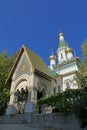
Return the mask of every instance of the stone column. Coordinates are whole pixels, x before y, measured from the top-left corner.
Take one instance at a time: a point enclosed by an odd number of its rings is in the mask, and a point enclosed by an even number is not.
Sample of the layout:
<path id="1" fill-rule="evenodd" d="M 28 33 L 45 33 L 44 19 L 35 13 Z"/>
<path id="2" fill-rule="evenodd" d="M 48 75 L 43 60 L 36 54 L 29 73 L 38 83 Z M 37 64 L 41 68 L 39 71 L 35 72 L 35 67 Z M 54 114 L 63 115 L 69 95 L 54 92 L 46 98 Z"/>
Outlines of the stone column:
<path id="1" fill-rule="evenodd" d="M 17 109 L 15 104 L 14 101 L 14 93 L 12 92 L 10 97 L 10 101 L 6 111 L 6 115 L 9 114 L 16 114 L 17 113 Z"/>
<path id="2" fill-rule="evenodd" d="M 25 113 L 30 113 L 34 112 L 35 108 L 35 103 L 31 100 L 32 94 L 32 92 L 30 91 L 28 91 L 28 97 L 27 101 L 25 105 Z"/>

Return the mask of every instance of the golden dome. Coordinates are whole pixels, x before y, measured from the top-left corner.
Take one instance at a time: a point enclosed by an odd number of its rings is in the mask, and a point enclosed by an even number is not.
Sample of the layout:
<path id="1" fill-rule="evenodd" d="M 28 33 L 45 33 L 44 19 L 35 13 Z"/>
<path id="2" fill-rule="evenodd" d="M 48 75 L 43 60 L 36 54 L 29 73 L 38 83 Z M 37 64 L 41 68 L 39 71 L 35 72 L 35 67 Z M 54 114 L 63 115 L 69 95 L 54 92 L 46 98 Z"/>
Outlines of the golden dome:
<path id="1" fill-rule="evenodd" d="M 69 47 L 67 47 L 65 51 L 66 51 L 66 53 L 74 51 L 73 50 L 73 49 Z"/>
<path id="2" fill-rule="evenodd" d="M 56 56 L 52 54 L 49 58 L 51 60 L 56 60 Z"/>
<path id="3" fill-rule="evenodd" d="M 63 33 L 59 33 L 59 37 L 61 36 L 65 36 L 64 35 Z"/>

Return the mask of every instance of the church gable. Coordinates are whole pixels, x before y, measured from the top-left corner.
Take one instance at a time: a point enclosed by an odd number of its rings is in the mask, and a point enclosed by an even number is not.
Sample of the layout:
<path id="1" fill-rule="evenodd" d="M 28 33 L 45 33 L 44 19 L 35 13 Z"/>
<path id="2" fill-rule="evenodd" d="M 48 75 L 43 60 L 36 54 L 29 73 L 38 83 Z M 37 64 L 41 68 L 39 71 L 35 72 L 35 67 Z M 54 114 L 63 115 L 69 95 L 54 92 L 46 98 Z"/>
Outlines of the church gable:
<path id="1" fill-rule="evenodd" d="M 44 76 L 48 79 L 53 79 L 55 80 L 51 74 L 47 66 L 44 62 L 42 58 L 30 49 L 23 45 L 22 48 L 21 48 L 16 60 L 10 72 L 6 81 L 6 83 L 16 79 L 20 76 L 24 74 L 28 74 L 29 75 L 33 73 L 38 73 L 40 75 Z"/>
<path id="2" fill-rule="evenodd" d="M 13 75 L 12 78 L 13 79 L 15 80 L 16 79 L 20 76 L 24 74 L 26 74 L 30 75 L 32 70 L 30 63 L 26 54 L 25 51 L 24 51 L 17 65 Z"/>

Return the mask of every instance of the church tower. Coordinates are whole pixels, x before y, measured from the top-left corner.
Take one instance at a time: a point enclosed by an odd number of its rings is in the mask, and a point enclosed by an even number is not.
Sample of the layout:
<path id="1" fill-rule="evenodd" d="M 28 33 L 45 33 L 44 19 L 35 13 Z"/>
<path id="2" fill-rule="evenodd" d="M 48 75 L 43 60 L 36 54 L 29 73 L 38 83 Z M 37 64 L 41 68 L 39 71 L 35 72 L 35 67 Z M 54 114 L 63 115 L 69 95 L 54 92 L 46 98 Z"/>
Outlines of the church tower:
<path id="1" fill-rule="evenodd" d="M 64 34 L 63 33 L 59 33 L 59 44 L 57 52 L 58 59 L 58 63 L 63 63 L 61 62 L 66 61 L 67 58 L 66 51 L 65 51 L 67 47 L 67 44 L 64 39 Z"/>
<path id="2" fill-rule="evenodd" d="M 54 57 L 53 53 L 50 57 L 50 66 L 49 66 L 51 70 L 52 75 L 55 76 L 58 82 L 56 83 L 58 83 L 57 86 L 60 86 L 62 92 L 63 91 L 67 89 L 67 88 L 71 88 L 73 89 L 78 88 L 77 82 L 75 81 L 75 77 L 78 70 L 79 72 L 79 69 L 78 64 L 80 60 L 78 59 L 80 58 L 75 55 L 73 55 L 73 49 L 70 47 L 69 46 L 67 42 L 66 42 L 64 38 L 64 34 L 62 32 L 60 33 L 59 34 L 59 43 L 57 51 L 58 64 L 57 65 L 55 61 L 56 61 L 55 55 Z M 59 81 L 60 79 L 60 83 Z"/>
<path id="3" fill-rule="evenodd" d="M 58 60 L 58 64 L 62 63 L 73 58 L 73 49 L 69 47 L 67 43 L 64 38 L 64 34 L 63 33 L 59 33 L 59 45 L 57 51 Z"/>

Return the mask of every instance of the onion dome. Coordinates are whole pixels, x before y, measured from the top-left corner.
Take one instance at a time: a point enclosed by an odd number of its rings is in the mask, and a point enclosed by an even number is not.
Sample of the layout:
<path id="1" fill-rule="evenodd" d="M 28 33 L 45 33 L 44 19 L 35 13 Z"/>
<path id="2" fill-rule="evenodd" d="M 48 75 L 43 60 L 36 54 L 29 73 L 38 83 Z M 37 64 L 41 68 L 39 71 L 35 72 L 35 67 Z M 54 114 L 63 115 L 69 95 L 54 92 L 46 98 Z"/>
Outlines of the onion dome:
<path id="1" fill-rule="evenodd" d="M 65 53 L 72 52 L 73 52 L 73 49 L 69 47 L 67 47 L 65 51 L 67 52 Z"/>
<path id="2" fill-rule="evenodd" d="M 67 44 L 65 40 L 64 39 L 64 35 L 61 31 L 61 33 L 59 33 L 58 37 L 59 35 L 59 44 L 58 48 L 67 47 Z"/>
<path id="3" fill-rule="evenodd" d="M 51 60 L 56 60 L 56 56 L 52 54 L 49 58 Z"/>
<path id="4" fill-rule="evenodd" d="M 60 34 L 59 32 L 59 37 L 63 36 L 64 38 L 64 34 L 61 32 Z"/>

